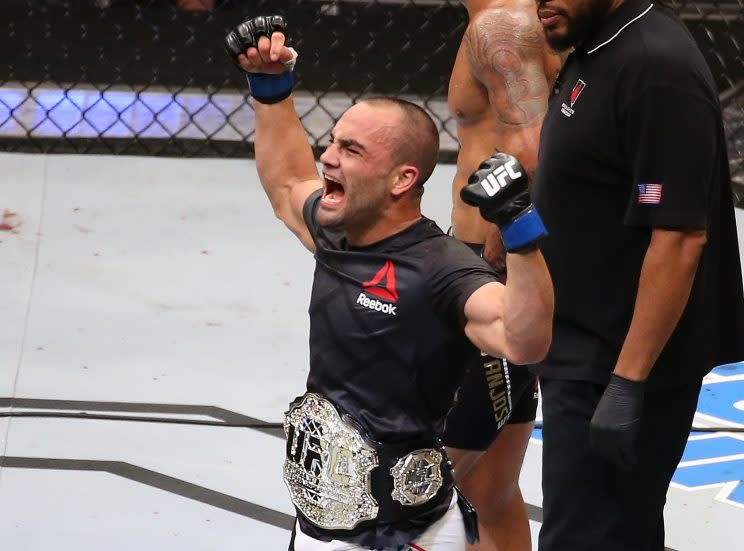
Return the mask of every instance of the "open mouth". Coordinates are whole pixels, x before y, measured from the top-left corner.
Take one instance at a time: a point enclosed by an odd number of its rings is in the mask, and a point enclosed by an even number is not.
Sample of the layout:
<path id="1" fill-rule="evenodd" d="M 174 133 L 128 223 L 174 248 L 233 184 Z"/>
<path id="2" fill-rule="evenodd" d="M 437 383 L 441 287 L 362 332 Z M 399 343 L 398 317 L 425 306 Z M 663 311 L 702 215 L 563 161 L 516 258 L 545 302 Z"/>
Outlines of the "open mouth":
<path id="1" fill-rule="evenodd" d="M 321 204 L 331 207 L 342 203 L 345 197 L 345 190 L 343 184 L 332 178 L 324 174 L 324 178 L 323 195 L 321 199 Z"/>
<path id="2" fill-rule="evenodd" d="M 547 27 L 555 24 L 561 15 L 561 13 L 549 8 L 540 8 L 538 11 L 538 16 L 543 26 Z"/>

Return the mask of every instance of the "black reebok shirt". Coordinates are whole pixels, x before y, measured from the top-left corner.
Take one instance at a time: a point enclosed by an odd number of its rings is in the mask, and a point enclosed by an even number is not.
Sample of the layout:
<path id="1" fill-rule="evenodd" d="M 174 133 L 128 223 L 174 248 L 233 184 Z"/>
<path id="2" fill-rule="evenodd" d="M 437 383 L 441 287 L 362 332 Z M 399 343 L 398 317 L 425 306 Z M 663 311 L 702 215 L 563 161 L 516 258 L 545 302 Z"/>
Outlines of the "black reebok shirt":
<path id="1" fill-rule="evenodd" d="M 308 197 L 303 215 L 316 247 L 316 265 L 310 305 L 310 371 L 307 383 L 308 391 L 322 394 L 343 410 L 352 414 L 372 439 L 386 444 L 439 436 L 470 356 L 480 354 L 464 334 L 464 305 L 474 291 L 497 278 L 490 266 L 459 241 L 446 235 L 430 219 L 422 218 L 404 230 L 372 245 L 361 248 L 350 248 L 341 232 L 321 228 L 314 218 L 321 195 L 320 191 Z M 399 529 L 409 533 L 421 532 L 404 527 L 380 527 L 374 539 L 377 546 L 403 543 Z M 443 511 L 447 508 L 450 496 L 443 496 Z M 352 541 L 369 542 L 366 538 L 353 538 Z"/>
<path id="2" fill-rule="evenodd" d="M 695 42 L 683 24 L 667 9 L 644 0 L 626 0 L 606 21 L 603 27 L 570 55 L 555 84 L 543 126 L 533 198 L 551 235 L 540 245 L 554 280 L 556 295 L 553 344 L 546 360 L 536 368 L 540 375 L 607 383 L 631 322 L 643 260 L 654 228 L 681 230 L 706 230 L 708 237 L 689 302 L 678 325 L 651 373 L 650 386 L 666 386 L 698 380 L 715 365 L 744 359 L 744 305 L 725 139 L 713 78 Z"/>

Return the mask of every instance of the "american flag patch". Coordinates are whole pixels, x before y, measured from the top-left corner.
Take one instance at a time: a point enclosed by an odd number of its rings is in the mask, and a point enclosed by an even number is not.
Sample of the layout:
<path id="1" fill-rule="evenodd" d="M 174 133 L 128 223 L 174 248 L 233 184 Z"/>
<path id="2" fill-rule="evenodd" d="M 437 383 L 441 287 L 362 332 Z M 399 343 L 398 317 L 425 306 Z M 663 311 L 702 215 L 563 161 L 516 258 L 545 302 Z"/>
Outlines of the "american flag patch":
<path id="1" fill-rule="evenodd" d="M 638 204 L 660 204 L 662 193 L 662 183 L 642 183 L 638 185 Z"/>

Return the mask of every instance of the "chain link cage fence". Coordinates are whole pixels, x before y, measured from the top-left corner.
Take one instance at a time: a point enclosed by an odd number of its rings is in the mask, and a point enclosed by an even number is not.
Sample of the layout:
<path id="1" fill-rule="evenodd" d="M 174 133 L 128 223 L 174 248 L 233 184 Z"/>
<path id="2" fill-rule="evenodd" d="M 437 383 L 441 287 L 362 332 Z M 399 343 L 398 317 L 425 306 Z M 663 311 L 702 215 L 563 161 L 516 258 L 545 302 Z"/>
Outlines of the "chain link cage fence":
<path id="1" fill-rule="evenodd" d="M 451 68 L 468 16 L 456 0 L 6 0 L 1 3 L 0 74 L 0 150 L 11 151 L 65 153 L 104 153 L 173 156 L 247 157 L 253 154 L 254 116 L 247 98 L 245 80 L 225 55 L 222 45 L 225 33 L 245 18 L 270 12 L 288 15 L 294 44 L 302 55 L 296 71 L 296 107 L 315 151 L 325 146 L 334 120 L 351 104 L 366 96 L 387 94 L 405 97 L 425 107 L 437 121 L 441 134 L 441 161 L 454 161 L 458 147 L 454 121 L 447 110 L 446 93 Z M 668 0 L 693 33 L 715 76 L 724 110 L 734 188 L 738 204 L 744 207 L 744 0 L 692 1 Z"/>

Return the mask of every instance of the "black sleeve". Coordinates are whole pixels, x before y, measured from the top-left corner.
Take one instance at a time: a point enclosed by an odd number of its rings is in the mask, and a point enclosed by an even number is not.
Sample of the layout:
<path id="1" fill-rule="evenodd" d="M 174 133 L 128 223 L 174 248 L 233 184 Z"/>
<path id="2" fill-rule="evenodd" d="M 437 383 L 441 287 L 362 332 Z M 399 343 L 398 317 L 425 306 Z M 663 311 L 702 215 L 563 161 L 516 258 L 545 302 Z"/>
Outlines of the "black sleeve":
<path id="1" fill-rule="evenodd" d="M 625 216 L 625 223 L 632 226 L 655 227 L 683 230 L 705 229 L 707 200 L 712 179 L 717 166 L 716 157 L 719 146 L 718 109 L 698 94 L 686 92 L 680 88 L 658 85 L 642 91 L 625 108 L 623 119 L 623 149 L 628 153 L 633 186 Z"/>
<path id="2" fill-rule="evenodd" d="M 304 204 L 303 209 L 303 217 L 306 225 L 314 241 L 316 241 L 316 235 L 317 237 L 319 227 L 317 223 L 315 215 L 317 210 L 319 201 L 322 196 L 322 189 L 319 189 L 309 195 Z"/>
<path id="3" fill-rule="evenodd" d="M 454 238 L 443 236 L 446 241 L 442 250 L 430 255 L 431 259 L 427 263 L 427 278 L 430 283 L 435 309 L 448 324 L 463 329 L 467 321 L 464 311 L 466 302 L 475 291 L 487 283 L 498 281 L 498 276 L 488 263 L 475 253 L 471 249 Z"/>

